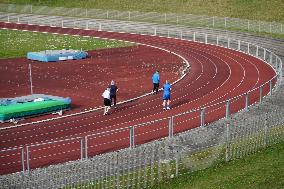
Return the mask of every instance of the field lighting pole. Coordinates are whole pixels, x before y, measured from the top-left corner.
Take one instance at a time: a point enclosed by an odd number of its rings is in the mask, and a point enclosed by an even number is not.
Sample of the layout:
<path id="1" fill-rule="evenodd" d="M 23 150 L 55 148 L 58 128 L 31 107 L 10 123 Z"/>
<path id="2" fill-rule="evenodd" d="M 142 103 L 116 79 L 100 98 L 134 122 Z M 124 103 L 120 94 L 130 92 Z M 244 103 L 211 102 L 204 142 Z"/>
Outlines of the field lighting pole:
<path id="1" fill-rule="evenodd" d="M 32 77 L 32 73 L 31 64 L 29 64 L 29 68 L 30 82 L 30 86 L 31 94 L 33 94 L 33 90 Z"/>

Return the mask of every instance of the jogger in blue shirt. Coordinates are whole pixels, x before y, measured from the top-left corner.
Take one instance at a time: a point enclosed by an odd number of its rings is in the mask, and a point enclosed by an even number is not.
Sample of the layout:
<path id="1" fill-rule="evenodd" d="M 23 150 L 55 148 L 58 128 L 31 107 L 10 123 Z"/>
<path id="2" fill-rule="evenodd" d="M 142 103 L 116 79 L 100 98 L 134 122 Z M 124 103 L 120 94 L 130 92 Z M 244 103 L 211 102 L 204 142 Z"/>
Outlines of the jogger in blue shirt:
<path id="1" fill-rule="evenodd" d="M 166 109 L 169 110 L 170 108 L 170 98 L 171 86 L 168 80 L 166 80 L 166 82 L 163 86 L 163 91 L 164 89 L 163 96 L 163 109 L 166 110 Z"/>

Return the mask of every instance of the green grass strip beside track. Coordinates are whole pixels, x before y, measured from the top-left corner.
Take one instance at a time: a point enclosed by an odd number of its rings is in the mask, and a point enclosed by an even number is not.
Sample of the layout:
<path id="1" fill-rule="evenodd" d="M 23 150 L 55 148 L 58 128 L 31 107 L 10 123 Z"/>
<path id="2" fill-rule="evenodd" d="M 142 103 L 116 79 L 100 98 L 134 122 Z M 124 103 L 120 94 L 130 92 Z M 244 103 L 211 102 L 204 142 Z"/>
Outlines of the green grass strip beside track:
<path id="1" fill-rule="evenodd" d="M 26 31 L 22 31 L 8 30 L 0 29 L 0 58 L 26 57 L 27 52 L 36 52 L 46 50 L 74 49 L 87 51 L 90 50 L 109 48 L 123 47 L 127 46 L 131 46 L 134 44 L 125 42 L 113 40 L 108 40 L 98 39 L 91 37 L 81 37 L 75 36 L 57 35 L 53 34 L 32 32 Z"/>

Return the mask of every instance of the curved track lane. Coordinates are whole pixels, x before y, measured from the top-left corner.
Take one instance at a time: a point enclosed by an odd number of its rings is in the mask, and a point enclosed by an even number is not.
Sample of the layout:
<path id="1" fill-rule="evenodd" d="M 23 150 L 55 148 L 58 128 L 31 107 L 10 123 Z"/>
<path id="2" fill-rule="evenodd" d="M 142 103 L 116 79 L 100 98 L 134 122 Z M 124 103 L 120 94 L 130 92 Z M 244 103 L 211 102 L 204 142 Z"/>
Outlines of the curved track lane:
<path id="1" fill-rule="evenodd" d="M 101 111 L 94 112 L 77 116 L 37 124 L 29 125 L 15 129 L 1 131 L 0 135 L 1 139 L 0 144 L 2 149 L 7 149 L 24 145 L 29 145 L 30 159 L 30 167 L 33 168 L 80 158 L 80 141 L 79 137 L 90 135 L 87 140 L 88 152 L 88 156 L 91 156 L 102 153 L 123 148 L 129 146 L 129 131 L 128 127 L 134 125 L 151 120 L 161 120 L 154 123 L 150 123 L 144 126 L 137 126 L 134 131 L 135 137 L 135 144 L 141 144 L 168 135 L 168 125 L 170 116 L 190 110 L 215 104 L 244 93 L 264 83 L 276 75 L 272 68 L 258 59 L 236 51 L 215 46 L 175 39 L 122 33 L 92 31 L 88 30 L 68 29 L 21 25 L 13 26 L 21 29 L 63 33 L 75 35 L 94 36 L 98 37 L 131 41 L 157 47 L 171 51 L 180 55 L 190 62 L 191 68 L 190 72 L 179 82 L 173 86 L 172 93 L 172 109 L 168 111 L 162 111 L 162 105 L 161 94 L 147 96 L 131 102 L 120 105 L 117 109 L 112 110 L 111 115 L 107 116 L 103 116 Z M 200 110 L 175 118 L 174 133 L 183 131 L 200 126 Z M 1 157 L 1 174 L 10 172 L 21 169 L 20 158 L 20 150 L 12 152 L 16 154 L 18 158 L 10 159 L 12 151 Z M 210 107 L 206 109 L 205 123 L 209 123 L 225 116 L 225 104 L 218 104 Z M 229 110 L 233 113 L 245 107 L 245 98 L 241 98 L 232 102 Z M 256 102 L 259 97 L 259 92 L 257 91 L 251 94 L 249 99 L 250 103 Z M 38 144 L 57 140 L 64 140 L 65 141 L 44 145 L 38 145 Z M 264 95 L 269 92 L 269 86 L 263 88 Z M 67 141 L 64 139 L 71 139 Z"/>

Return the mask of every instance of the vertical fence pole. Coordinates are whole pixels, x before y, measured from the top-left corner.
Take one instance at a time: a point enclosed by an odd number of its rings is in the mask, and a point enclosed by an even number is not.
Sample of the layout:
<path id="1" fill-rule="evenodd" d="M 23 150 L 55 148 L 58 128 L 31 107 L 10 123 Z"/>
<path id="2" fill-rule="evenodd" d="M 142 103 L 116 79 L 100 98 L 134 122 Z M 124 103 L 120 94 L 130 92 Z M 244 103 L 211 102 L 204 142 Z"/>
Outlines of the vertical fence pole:
<path id="1" fill-rule="evenodd" d="M 131 18 L 131 13 L 132 12 L 128 11 L 128 20 L 132 19 Z"/>
<path id="2" fill-rule="evenodd" d="M 183 38 L 183 32 L 181 30 L 180 37 L 181 41 Z"/>
<path id="3" fill-rule="evenodd" d="M 259 46 L 256 46 L 256 57 L 260 56 L 259 55 Z"/>
<path id="4" fill-rule="evenodd" d="M 259 100 L 261 104 L 263 100 L 263 86 L 260 86 L 260 99 Z"/>
<path id="5" fill-rule="evenodd" d="M 177 148 L 176 151 L 176 170 L 175 172 L 176 178 L 179 174 L 179 152 Z"/>
<path id="6" fill-rule="evenodd" d="M 195 43 L 196 39 L 196 32 L 193 32 L 193 40 Z"/>
<path id="7" fill-rule="evenodd" d="M 228 48 L 230 48 L 230 39 L 229 37 L 227 41 L 228 45 Z"/>
<path id="8" fill-rule="evenodd" d="M 272 52 L 270 52 L 270 58 L 269 63 L 272 64 Z"/>
<path id="9" fill-rule="evenodd" d="M 208 36 L 209 35 L 205 34 L 205 44 L 207 44 Z"/>
<path id="10" fill-rule="evenodd" d="M 22 167 L 22 171 L 25 172 L 25 150 L 24 146 L 22 146 L 21 153 L 21 157 Z"/>
<path id="11" fill-rule="evenodd" d="M 173 128 L 174 124 L 173 126 L 174 122 L 174 116 L 173 116 L 169 118 L 169 138 L 172 138 L 173 136 Z"/>
<path id="12" fill-rule="evenodd" d="M 99 27 L 98 31 L 102 31 L 102 25 L 103 24 L 99 23 Z"/>
<path id="13" fill-rule="evenodd" d="M 130 148 L 134 148 L 135 146 L 135 139 L 134 141 L 135 137 L 134 135 L 136 134 L 134 133 L 135 131 L 134 132 L 135 127 L 130 127 L 129 129 L 130 133 L 129 131 L 130 137 L 129 135 L 130 139 Z"/>
<path id="14" fill-rule="evenodd" d="M 264 56 L 263 60 L 266 61 L 266 49 L 264 47 Z"/>
<path id="15" fill-rule="evenodd" d="M 30 167 L 29 154 L 29 146 L 26 146 L 26 157 L 27 169 L 28 173 L 30 171 Z"/>
<path id="16" fill-rule="evenodd" d="M 88 159 L 88 136 L 85 136 L 85 159 Z"/>
<path id="17" fill-rule="evenodd" d="M 157 28 L 155 26 L 154 31 L 154 36 L 158 35 L 157 34 Z"/>
<path id="18" fill-rule="evenodd" d="M 17 17 L 17 23 L 20 23 L 20 17 Z"/>
<path id="19" fill-rule="evenodd" d="M 204 119 L 205 121 L 205 108 L 202 108 L 201 111 L 201 116 L 200 114 L 201 120 L 201 127 L 203 128 L 205 123 Z"/>
<path id="20" fill-rule="evenodd" d="M 249 101 L 249 93 L 246 93 L 245 98 L 245 111 L 247 112 L 248 111 Z"/>
<path id="21" fill-rule="evenodd" d="M 224 27 L 227 28 L 227 18 L 225 16 L 224 21 Z"/>
<path id="22" fill-rule="evenodd" d="M 164 22 L 167 23 L 167 14 L 165 12 L 164 17 Z"/>
<path id="23" fill-rule="evenodd" d="M 247 49 L 247 53 L 250 54 L 250 43 L 248 43 Z"/>
<path id="24" fill-rule="evenodd" d="M 230 148 L 229 150 L 230 146 L 230 125 L 229 122 L 226 126 L 226 148 L 225 161 L 227 161 L 227 163 L 230 159 L 230 154 L 229 156 Z"/>
<path id="25" fill-rule="evenodd" d="M 212 20 L 212 26 L 214 29 L 215 23 L 215 19 L 213 15 Z"/>
<path id="26" fill-rule="evenodd" d="M 7 19 L 8 24 L 10 22 L 10 18 L 8 14 Z"/>
<path id="27" fill-rule="evenodd" d="M 90 29 L 89 28 L 89 21 L 86 21 L 86 30 Z"/>
<path id="28" fill-rule="evenodd" d="M 228 119 L 230 114 L 230 100 L 227 100 L 226 103 L 226 119 Z"/>

